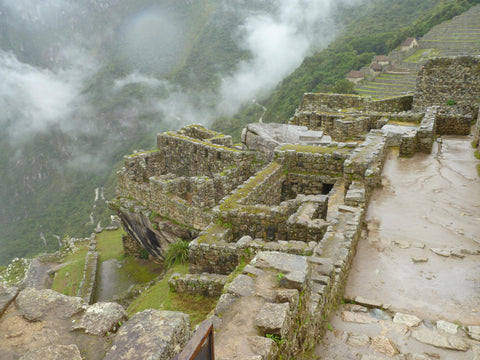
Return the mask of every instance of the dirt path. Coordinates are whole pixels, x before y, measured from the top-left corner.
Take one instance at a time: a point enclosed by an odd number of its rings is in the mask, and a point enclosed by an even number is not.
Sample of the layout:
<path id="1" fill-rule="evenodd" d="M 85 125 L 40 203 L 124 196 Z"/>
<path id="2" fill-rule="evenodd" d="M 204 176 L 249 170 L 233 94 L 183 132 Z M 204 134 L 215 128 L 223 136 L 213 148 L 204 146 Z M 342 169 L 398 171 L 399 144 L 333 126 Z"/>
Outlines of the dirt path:
<path id="1" fill-rule="evenodd" d="M 393 153 L 389 154 L 383 173 L 383 188 L 375 191 L 367 213 L 367 235 L 360 241 L 345 293 L 346 299 L 367 298 L 384 306 L 373 304 L 365 308 L 350 309 L 349 305 L 342 307 L 332 321 L 332 330 L 323 342 L 327 345 L 317 347 L 317 354 L 323 359 L 373 359 L 385 356 L 401 359 L 480 359 L 479 343 L 472 341 L 460 326 L 455 334 L 439 330 L 436 325 L 438 320 L 461 325 L 480 325 L 480 218 L 480 180 L 477 175 L 470 137 L 443 137 L 435 146 L 431 155 L 418 154 L 410 159 L 399 158 Z M 441 341 L 432 346 L 436 339 L 448 339 L 454 335 L 469 346 L 467 351 L 446 350 Z M 392 322 L 397 311 L 418 317 L 422 322 L 406 325 L 398 321 Z M 379 336 L 387 338 L 397 350 L 391 352 L 379 350 L 389 348 L 388 341 L 378 347 L 374 345 L 374 338 Z M 354 336 L 361 334 L 369 336 L 361 341 Z M 432 339 L 426 341 L 423 336 L 429 331 Z M 347 340 L 353 334 L 352 341 Z"/>

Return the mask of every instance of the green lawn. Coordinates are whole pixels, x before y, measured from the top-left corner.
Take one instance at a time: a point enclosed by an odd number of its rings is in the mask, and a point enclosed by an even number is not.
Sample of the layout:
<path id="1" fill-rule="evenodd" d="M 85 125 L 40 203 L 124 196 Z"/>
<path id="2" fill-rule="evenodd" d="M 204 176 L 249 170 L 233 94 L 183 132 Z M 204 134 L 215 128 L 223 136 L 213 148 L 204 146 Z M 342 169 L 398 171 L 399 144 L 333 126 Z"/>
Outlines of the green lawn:
<path id="1" fill-rule="evenodd" d="M 128 315 L 131 316 L 136 313 L 148 309 L 154 309 L 175 311 L 179 311 L 188 314 L 193 327 L 203 321 L 216 304 L 217 299 L 196 295 L 180 294 L 170 291 L 168 281 L 172 274 L 177 272 L 183 275 L 188 273 L 188 264 L 176 265 L 172 267 L 165 275 L 163 279 L 147 290 L 135 300 L 132 303 L 127 310 Z"/>
<path id="2" fill-rule="evenodd" d="M 52 288 L 54 290 L 69 296 L 76 296 L 81 280 L 82 282 L 85 263 L 85 258 L 88 251 L 89 240 L 76 243 L 78 250 L 73 253 L 67 255 L 62 259 L 62 263 L 67 264 L 56 273 Z"/>

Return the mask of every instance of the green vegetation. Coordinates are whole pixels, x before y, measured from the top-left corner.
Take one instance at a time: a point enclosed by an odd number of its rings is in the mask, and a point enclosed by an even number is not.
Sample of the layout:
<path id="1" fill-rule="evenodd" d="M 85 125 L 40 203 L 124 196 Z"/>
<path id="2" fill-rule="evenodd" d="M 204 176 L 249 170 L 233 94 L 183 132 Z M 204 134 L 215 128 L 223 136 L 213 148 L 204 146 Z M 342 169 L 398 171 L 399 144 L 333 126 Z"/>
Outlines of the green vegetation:
<path id="1" fill-rule="evenodd" d="M 285 340 L 286 339 L 281 339 L 281 337 L 279 335 L 275 334 L 265 334 L 266 337 L 271 339 L 279 346 L 283 344 Z"/>
<path id="2" fill-rule="evenodd" d="M 169 245 L 169 247 L 165 253 L 164 259 L 164 263 L 166 268 L 171 268 L 175 264 L 179 265 L 180 264 L 184 264 L 188 263 L 189 255 L 189 242 L 184 240 L 178 240 L 178 241 Z"/>
<path id="3" fill-rule="evenodd" d="M 282 151 L 295 150 L 296 152 L 309 153 L 332 154 L 330 153 L 337 152 L 343 153 L 345 154 L 349 152 L 349 148 L 342 148 L 338 149 L 337 147 L 326 147 L 311 145 L 303 145 L 285 144 L 287 145 L 283 145 L 280 149 Z"/>
<path id="4" fill-rule="evenodd" d="M 114 231 L 104 231 L 101 233 L 96 235 L 97 246 L 97 250 L 100 255 L 99 259 L 100 263 L 112 259 L 123 260 L 125 257 L 124 251 L 123 251 L 122 236 L 126 234 L 123 229 L 119 229 Z"/>
<path id="5" fill-rule="evenodd" d="M 220 210 L 227 211 L 231 210 L 237 207 L 237 202 L 241 199 L 245 197 L 260 183 L 269 175 L 281 167 L 282 166 L 273 160 L 269 165 L 259 172 L 256 176 L 245 183 L 242 188 L 238 189 L 229 197 L 228 197 L 224 203 L 220 205 Z M 254 209 L 259 210 L 258 207 Z"/>
<path id="6" fill-rule="evenodd" d="M 77 296 L 78 289 L 83 277 L 86 255 L 88 251 L 89 241 L 84 241 L 76 244 L 77 250 L 70 254 L 68 254 L 62 258 L 62 263 L 66 265 L 56 273 L 52 288 L 54 290 L 69 296 Z"/>
<path id="7" fill-rule="evenodd" d="M 127 310 L 129 316 L 149 308 L 163 310 L 180 311 L 189 315 L 192 326 L 193 327 L 203 321 L 216 304 L 217 299 L 199 296 L 198 295 L 180 294 L 170 291 L 168 280 L 175 273 L 179 273 L 183 275 L 188 273 L 188 265 L 181 264 L 181 265 L 176 264 L 170 269 L 161 280 L 144 292 L 131 304 Z"/>
<path id="8" fill-rule="evenodd" d="M 7 266 L 0 266 L 0 283 L 3 282 L 10 286 L 15 286 L 20 284 L 24 278 L 30 264 L 30 260 L 22 258 L 16 258 Z"/>
<path id="9" fill-rule="evenodd" d="M 273 93 L 264 99 L 259 100 L 268 110 L 263 117 L 264 122 L 276 122 L 285 123 L 292 117 L 304 92 L 336 92 L 348 72 L 353 69 L 359 69 L 369 63 L 374 55 L 386 54 L 398 46 L 408 37 L 418 37 L 423 35 L 436 25 L 464 12 L 474 5 L 480 3 L 480 0 L 427 0 L 419 2 L 415 0 L 401 0 L 393 2 L 389 0 L 372 0 L 364 6 L 347 9 L 340 15 L 346 25 L 341 34 L 326 48 L 309 57 L 305 58 L 301 66 L 279 84 Z M 252 105 L 243 107 L 234 117 L 217 119 L 213 125 L 215 130 L 230 134 L 237 140 L 240 136 L 241 129 L 249 122 L 257 122 L 263 111 L 257 106 Z"/>

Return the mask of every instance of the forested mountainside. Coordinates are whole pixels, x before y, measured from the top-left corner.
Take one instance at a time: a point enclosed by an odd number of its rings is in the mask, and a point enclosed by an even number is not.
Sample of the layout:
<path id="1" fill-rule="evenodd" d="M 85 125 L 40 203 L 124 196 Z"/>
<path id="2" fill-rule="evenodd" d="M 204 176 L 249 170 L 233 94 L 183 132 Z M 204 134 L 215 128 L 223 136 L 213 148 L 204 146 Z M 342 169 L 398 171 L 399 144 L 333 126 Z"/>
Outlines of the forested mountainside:
<path id="1" fill-rule="evenodd" d="M 373 54 L 386 53 L 407 36 L 420 36 L 436 24 L 464 11 L 480 1 L 455 0 L 433 1 L 350 0 L 313 2 L 296 1 L 212 0 L 119 0 L 57 1 L 0 0 L 0 127 L 0 265 L 15 256 L 31 256 L 39 252 L 56 249 L 65 233 L 83 237 L 99 225 L 108 225 L 110 213 L 104 200 L 114 196 L 115 170 L 120 167 L 122 157 L 136 149 L 154 147 L 156 133 L 194 122 L 208 125 L 215 119 L 214 128 L 236 135 L 245 123 L 258 120 L 266 106 L 265 120 L 285 122 L 291 115 L 304 91 L 334 91 L 346 73 L 369 62 Z"/>
<path id="2" fill-rule="evenodd" d="M 346 93 L 353 92 L 353 85 L 344 79 L 349 70 L 357 70 L 371 62 L 373 56 L 386 54 L 397 47 L 408 37 L 419 37 L 424 35 L 434 26 L 459 15 L 480 2 L 479 0 L 441 1 L 428 0 L 419 2 L 411 0 L 394 1 L 382 0 L 371 0 L 358 7 L 348 9 L 341 13 L 347 25 L 327 48 L 306 57 L 300 66 L 280 83 L 270 95 L 257 100 L 262 106 L 247 104 L 234 116 L 219 118 L 212 126 L 214 130 L 230 133 L 238 139 L 242 128 L 248 123 L 261 117 L 264 122 L 287 122 L 294 113 L 304 92 L 327 92 Z"/>

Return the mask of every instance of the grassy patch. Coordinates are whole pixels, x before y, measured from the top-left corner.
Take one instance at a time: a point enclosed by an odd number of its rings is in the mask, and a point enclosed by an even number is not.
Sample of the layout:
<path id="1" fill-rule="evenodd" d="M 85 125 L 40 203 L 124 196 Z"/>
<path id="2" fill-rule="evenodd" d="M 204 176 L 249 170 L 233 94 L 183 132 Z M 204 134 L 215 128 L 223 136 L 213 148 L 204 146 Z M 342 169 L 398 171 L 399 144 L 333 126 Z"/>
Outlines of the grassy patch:
<path id="1" fill-rule="evenodd" d="M 480 164 L 477 164 L 477 173 L 480 178 Z"/>
<path id="2" fill-rule="evenodd" d="M 388 124 L 391 125 L 408 126 L 418 126 L 419 124 L 414 122 L 402 121 L 396 120 L 395 120 L 388 121 Z"/>
<path id="3" fill-rule="evenodd" d="M 183 274 L 188 273 L 188 265 L 176 264 L 165 274 L 164 278 L 147 290 L 132 303 L 127 310 L 129 316 L 141 311 L 152 308 L 161 310 L 180 311 L 189 315 L 192 326 L 193 327 L 203 321 L 216 304 L 217 298 L 210 298 L 197 295 L 180 294 L 170 291 L 168 281 L 172 274 L 176 272 Z"/>
<path id="4" fill-rule="evenodd" d="M 112 259 L 122 260 L 125 256 L 123 250 L 122 237 L 125 233 L 124 229 L 120 229 L 113 231 L 104 231 L 96 236 L 97 244 L 97 250 L 100 255 L 100 262 Z"/>
<path id="5" fill-rule="evenodd" d="M 62 259 L 62 262 L 68 264 L 57 272 L 51 289 L 69 296 L 76 296 L 80 283 L 83 278 L 83 274 L 85 265 L 85 260 L 88 249 L 89 241 L 85 241 L 81 243 L 77 243 L 78 250 Z"/>
<path id="6" fill-rule="evenodd" d="M 480 160 L 480 151 L 479 150 L 475 150 L 474 154 L 476 158 Z"/>
<path id="7" fill-rule="evenodd" d="M 294 150 L 297 152 L 307 153 L 311 153 L 330 154 L 334 152 L 347 153 L 351 150 L 347 148 L 343 148 L 339 149 L 335 147 L 326 147 L 310 145 L 300 145 L 288 144 L 283 146 L 279 149 L 282 151 Z"/>
<path id="8" fill-rule="evenodd" d="M 220 210 L 226 211 L 231 210 L 237 207 L 237 202 L 241 199 L 247 196 L 252 190 L 272 173 L 278 169 L 281 165 L 274 161 L 261 171 L 252 179 L 246 182 L 243 187 L 239 189 L 233 194 L 220 206 Z"/>

